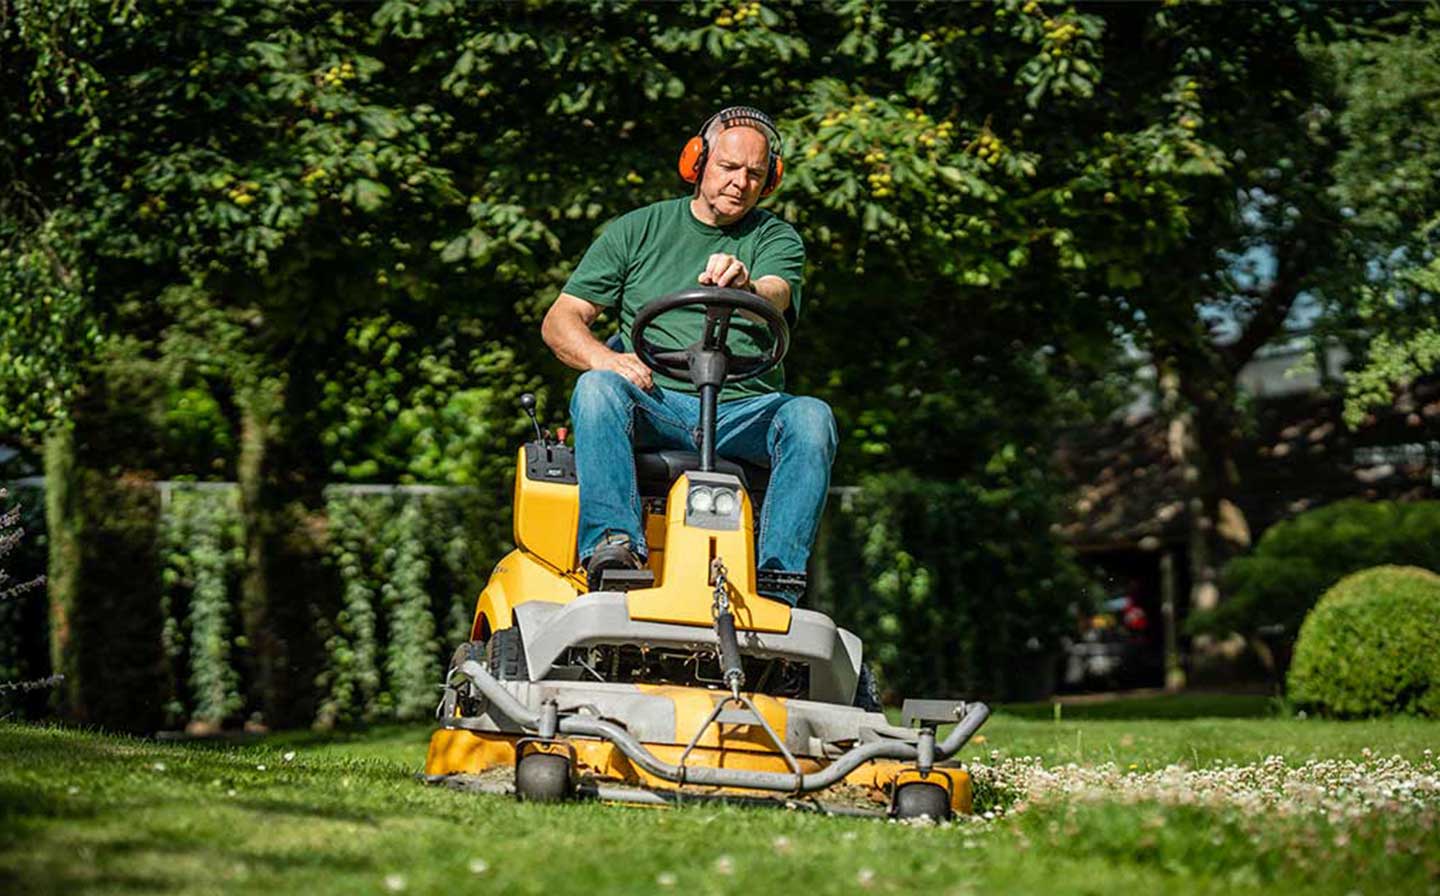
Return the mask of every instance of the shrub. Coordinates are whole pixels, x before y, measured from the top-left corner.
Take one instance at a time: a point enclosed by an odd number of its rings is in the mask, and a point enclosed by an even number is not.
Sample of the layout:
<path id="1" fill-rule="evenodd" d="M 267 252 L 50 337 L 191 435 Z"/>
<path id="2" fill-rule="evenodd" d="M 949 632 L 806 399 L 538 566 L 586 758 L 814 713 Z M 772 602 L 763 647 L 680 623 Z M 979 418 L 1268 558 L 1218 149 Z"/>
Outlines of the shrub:
<path id="1" fill-rule="evenodd" d="M 1222 573 L 1227 599 L 1213 612 L 1193 615 L 1189 624 L 1192 632 L 1237 632 L 1249 634 L 1269 628 L 1293 639 L 1317 598 L 1347 574 L 1385 564 L 1409 565 L 1440 571 L 1440 501 L 1408 502 L 1373 502 L 1346 500 L 1313 510 L 1268 528 L 1253 553 L 1231 560 Z"/>
<path id="2" fill-rule="evenodd" d="M 1412 713 L 1440 717 L 1440 655 L 1435 650 L 1435 637 L 1440 631 L 1440 575 L 1416 567 L 1382 566 L 1350 575 L 1328 590 L 1303 623 L 1288 679 L 1289 697 L 1298 705 L 1340 717 L 1371 716 L 1395 712 Z"/>

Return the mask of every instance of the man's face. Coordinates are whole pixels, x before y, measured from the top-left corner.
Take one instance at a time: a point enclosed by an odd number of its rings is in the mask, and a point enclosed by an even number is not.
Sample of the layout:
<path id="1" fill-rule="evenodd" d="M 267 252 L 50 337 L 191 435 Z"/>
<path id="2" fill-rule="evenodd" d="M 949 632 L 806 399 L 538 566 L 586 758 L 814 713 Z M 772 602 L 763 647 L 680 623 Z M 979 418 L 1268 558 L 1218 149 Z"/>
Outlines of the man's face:
<path id="1" fill-rule="evenodd" d="M 699 188 L 700 198 L 711 206 L 722 223 L 734 222 L 748 213 L 758 201 L 765 182 L 768 169 L 768 145 L 765 136 L 759 131 L 749 127 L 737 126 L 722 131 L 713 141 Z"/>

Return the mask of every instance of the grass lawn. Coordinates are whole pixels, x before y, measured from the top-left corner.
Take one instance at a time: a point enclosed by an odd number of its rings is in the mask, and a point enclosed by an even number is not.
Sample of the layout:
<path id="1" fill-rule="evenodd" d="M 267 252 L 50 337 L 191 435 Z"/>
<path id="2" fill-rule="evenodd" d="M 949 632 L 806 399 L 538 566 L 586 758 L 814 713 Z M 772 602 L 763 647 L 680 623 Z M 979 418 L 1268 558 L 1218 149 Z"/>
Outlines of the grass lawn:
<path id="1" fill-rule="evenodd" d="M 1272 718 L 1266 703 L 1213 705 L 1193 698 L 1158 698 L 1094 718 L 1068 705 L 1057 723 L 1049 706 L 997 713 L 970 752 L 988 819 L 920 826 L 711 805 L 662 810 L 594 805 L 540 806 L 422 786 L 416 781 L 429 731 L 395 726 L 347 735 L 280 734 L 242 745 L 155 742 L 63 729 L 0 722 L 0 892 L 430 892 L 484 889 L 508 893 L 621 892 L 987 893 L 1256 893 L 1303 887 L 1307 893 L 1440 893 L 1440 761 L 1425 751 L 1440 743 L 1440 723 L 1403 719 L 1355 723 Z"/>

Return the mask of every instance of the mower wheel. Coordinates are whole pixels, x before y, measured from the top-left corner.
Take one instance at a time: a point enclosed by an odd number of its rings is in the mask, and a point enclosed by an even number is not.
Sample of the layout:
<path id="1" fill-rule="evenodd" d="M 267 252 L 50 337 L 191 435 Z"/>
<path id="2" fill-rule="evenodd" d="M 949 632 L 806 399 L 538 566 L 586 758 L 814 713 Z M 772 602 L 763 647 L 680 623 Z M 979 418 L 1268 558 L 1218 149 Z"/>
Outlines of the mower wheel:
<path id="1" fill-rule="evenodd" d="M 536 752 L 523 755 L 516 767 L 515 783 L 517 797 L 523 801 L 546 802 L 561 802 L 570 795 L 571 787 L 569 758 L 563 755 Z"/>
<path id="2" fill-rule="evenodd" d="M 868 712 L 883 712 L 878 685 L 872 669 L 869 665 L 861 665 L 853 705 Z"/>
<path id="3" fill-rule="evenodd" d="M 520 628 L 512 626 L 494 632 L 487 643 L 487 653 L 491 675 L 500 681 L 510 681 L 523 682 L 530 681 Z"/>
<path id="4" fill-rule="evenodd" d="M 447 687 L 441 712 L 443 717 L 476 717 L 483 713 L 485 706 L 485 699 L 470 680 L 458 680 Z M 466 641 L 459 645 L 452 656 L 449 667 L 452 671 L 460 668 L 464 662 L 472 660 L 482 664 L 486 664 L 486 647 L 484 642 L 476 641 Z"/>
<path id="5" fill-rule="evenodd" d="M 892 813 L 895 818 L 903 820 L 926 816 L 937 822 L 947 820 L 951 814 L 950 799 L 946 789 L 938 785 L 924 782 L 910 782 L 900 786 L 895 793 Z"/>

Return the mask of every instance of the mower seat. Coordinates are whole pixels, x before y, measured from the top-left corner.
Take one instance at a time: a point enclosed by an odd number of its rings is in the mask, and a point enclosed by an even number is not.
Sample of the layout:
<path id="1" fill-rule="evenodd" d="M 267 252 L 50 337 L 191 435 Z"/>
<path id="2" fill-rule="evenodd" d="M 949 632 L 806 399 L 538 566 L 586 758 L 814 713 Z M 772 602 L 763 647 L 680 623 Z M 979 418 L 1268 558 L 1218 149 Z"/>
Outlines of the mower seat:
<path id="1" fill-rule="evenodd" d="M 636 469 L 640 495 L 649 498 L 664 498 L 680 475 L 686 472 L 700 470 L 699 453 L 687 451 L 666 449 L 655 451 L 636 451 Z M 746 462 L 716 457 L 716 471 L 737 476 L 745 486 L 753 504 L 757 506 L 768 485 L 770 474 L 769 468 Z"/>

